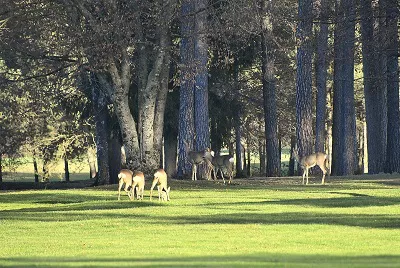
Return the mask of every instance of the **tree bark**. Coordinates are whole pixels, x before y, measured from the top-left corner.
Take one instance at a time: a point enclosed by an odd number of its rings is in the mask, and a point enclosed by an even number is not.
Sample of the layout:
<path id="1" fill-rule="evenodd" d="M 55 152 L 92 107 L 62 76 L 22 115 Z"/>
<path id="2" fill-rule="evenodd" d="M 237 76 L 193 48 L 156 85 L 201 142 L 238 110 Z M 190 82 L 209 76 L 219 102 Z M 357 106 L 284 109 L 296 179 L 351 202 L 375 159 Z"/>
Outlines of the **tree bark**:
<path id="1" fill-rule="evenodd" d="M 387 156 L 386 171 L 391 173 L 396 172 L 400 172 L 400 122 L 399 99 L 399 67 L 398 63 L 399 51 L 398 21 L 399 15 L 398 0 L 387 0 L 386 18 L 387 18 L 387 62 L 387 117 Z"/>
<path id="2" fill-rule="evenodd" d="M 315 68 L 317 96 L 316 97 L 316 122 L 315 131 L 316 135 L 315 150 L 317 152 L 325 152 L 325 125 L 326 119 L 327 85 L 327 76 L 328 62 L 327 58 L 328 46 L 328 36 L 329 32 L 328 27 L 328 0 L 320 0 L 317 9 L 317 18 L 319 18 L 319 31 L 317 35 L 316 50 L 316 55 Z"/>
<path id="3" fill-rule="evenodd" d="M 296 90 L 296 123 L 298 151 L 299 156 L 302 157 L 311 154 L 313 150 L 313 143 L 312 139 L 313 135 L 312 128 L 312 73 L 311 69 L 312 67 L 312 51 L 311 47 L 312 27 L 312 0 L 299 0 L 299 6 L 298 11 L 299 21 L 297 29 L 297 40 L 298 44 L 297 53 L 297 67 Z"/>
<path id="4" fill-rule="evenodd" d="M 195 71 L 196 73 L 195 78 L 194 109 L 195 113 L 194 118 L 194 126 L 196 135 L 195 144 L 195 150 L 200 151 L 210 146 L 209 120 L 208 103 L 208 71 L 207 67 L 208 57 L 208 47 L 206 34 L 208 29 L 207 24 L 207 6 L 208 0 L 195 0 L 195 32 L 194 49 Z"/>
<path id="5" fill-rule="evenodd" d="M 118 134 L 119 134 L 117 130 L 112 130 L 110 139 L 109 140 L 109 150 L 108 154 L 109 160 L 109 182 L 107 183 L 111 184 L 118 183 L 118 175 L 121 169 L 121 149 L 122 145 L 119 140 Z"/>
<path id="6" fill-rule="evenodd" d="M 384 43 L 380 31 L 382 27 L 379 17 L 379 7 L 373 7 L 373 1 L 366 0 L 361 2 L 361 18 L 362 50 L 363 62 L 364 84 L 365 106 L 366 112 L 367 134 L 368 160 L 368 173 L 375 174 L 384 171 L 386 160 L 386 133 L 387 129 L 386 124 L 387 115 L 386 110 L 386 82 L 382 75 L 382 58 L 384 54 L 380 47 Z"/>
<path id="7" fill-rule="evenodd" d="M 262 27 L 261 36 L 262 74 L 262 81 L 264 108 L 265 129 L 266 147 L 266 177 L 275 177 L 280 176 L 280 160 L 278 136 L 277 118 L 276 83 L 273 53 L 271 46 L 272 30 L 272 26 L 270 21 L 271 15 L 270 6 L 267 6 L 266 0 L 262 0 L 260 10 L 263 15 L 261 23 Z"/>
<path id="8" fill-rule="evenodd" d="M 181 43 L 180 52 L 181 60 L 180 91 L 179 121 L 178 152 L 178 169 L 177 174 L 179 178 L 191 173 L 191 165 L 188 159 L 188 151 L 193 150 L 194 126 L 194 85 L 195 87 L 193 70 L 194 50 L 194 42 L 193 38 L 194 30 L 194 20 L 192 16 L 194 9 L 193 1 L 188 0 L 183 0 L 181 6 Z"/>
<path id="9" fill-rule="evenodd" d="M 64 166 L 65 180 L 66 182 L 70 182 L 70 178 L 69 165 L 68 159 L 66 155 L 64 157 Z"/>
<path id="10" fill-rule="evenodd" d="M 94 73 L 91 73 L 90 77 L 90 81 L 92 89 L 93 107 L 95 116 L 95 120 L 96 132 L 95 138 L 97 153 L 97 161 L 98 171 L 96 175 L 96 181 L 93 183 L 96 185 L 104 184 L 109 181 L 109 173 L 108 150 L 108 125 L 107 121 L 108 117 L 108 114 L 105 97 L 103 93 L 99 88 L 100 86 Z"/>
<path id="11" fill-rule="evenodd" d="M 354 51 L 355 29 L 355 22 L 356 18 L 355 9 L 355 4 L 354 0 L 348 0 L 343 2 L 344 4 L 345 23 L 344 32 L 344 42 L 343 53 L 344 57 L 343 74 L 344 79 L 343 84 L 343 104 L 342 123 L 343 121 L 342 136 L 344 149 L 344 153 L 342 158 L 343 164 L 343 175 L 351 175 L 356 173 L 358 160 L 357 159 L 356 124 L 354 93 Z"/>

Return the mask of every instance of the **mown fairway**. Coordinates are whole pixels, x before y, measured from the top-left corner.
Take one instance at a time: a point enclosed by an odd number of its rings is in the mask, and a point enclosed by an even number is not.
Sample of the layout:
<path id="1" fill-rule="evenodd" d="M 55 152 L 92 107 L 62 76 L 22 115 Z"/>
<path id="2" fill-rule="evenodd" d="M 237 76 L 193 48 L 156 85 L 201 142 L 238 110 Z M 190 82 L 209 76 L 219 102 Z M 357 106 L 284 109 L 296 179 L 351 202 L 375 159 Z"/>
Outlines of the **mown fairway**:
<path id="1" fill-rule="evenodd" d="M 149 200 L 150 181 L 146 182 L 145 200 L 131 202 L 125 194 L 117 202 L 117 185 L 79 189 L 4 191 L 0 192 L 0 266 L 79 267 L 124 267 L 184 267 L 216 266 L 222 267 L 400 267 L 400 178 L 390 177 L 362 177 L 354 178 L 332 178 L 322 187 L 316 179 L 311 179 L 311 185 L 305 186 L 299 184 L 301 179 L 297 178 L 235 180 L 233 185 L 224 186 L 220 182 L 171 180 L 171 201 L 167 203 Z"/>

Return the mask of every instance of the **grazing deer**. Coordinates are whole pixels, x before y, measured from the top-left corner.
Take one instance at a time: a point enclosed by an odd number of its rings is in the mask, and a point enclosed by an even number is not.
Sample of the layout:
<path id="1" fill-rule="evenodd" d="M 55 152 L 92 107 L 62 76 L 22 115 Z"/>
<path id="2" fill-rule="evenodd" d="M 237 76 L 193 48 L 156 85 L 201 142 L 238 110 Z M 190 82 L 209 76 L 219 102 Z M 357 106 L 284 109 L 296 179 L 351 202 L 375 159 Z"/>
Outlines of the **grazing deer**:
<path id="1" fill-rule="evenodd" d="M 136 170 L 133 174 L 132 183 L 132 191 L 133 193 L 136 189 L 136 196 L 139 201 L 139 199 L 143 200 L 144 192 L 145 180 L 143 172 L 137 171 Z"/>
<path id="2" fill-rule="evenodd" d="M 188 152 L 188 156 L 189 160 L 192 165 L 192 180 L 197 180 L 197 166 L 203 163 L 204 163 L 205 159 L 206 159 L 211 162 L 213 157 L 214 157 L 214 152 L 209 148 L 204 149 L 206 150 L 198 151 L 190 151 Z"/>
<path id="3" fill-rule="evenodd" d="M 234 159 L 232 155 L 218 155 L 214 157 L 213 157 L 211 162 L 213 167 L 214 175 L 214 179 L 216 179 L 216 175 L 219 169 L 224 183 L 225 185 L 225 181 L 223 173 L 223 168 L 225 168 L 229 177 L 229 184 L 231 183 L 233 176 L 233 165 Z"/>
<path id="4" fill-rule="evenodd" d="M 161 190 L 161 201 L 169 201 L 169 199 L 170 187 L 169 187 L 165 190 Z"/>
<path id="5" fill-rule="evenodd" d="M 134 200 L 133 199 L 132 191 L 128 189 L 130 188 L 128 187 L 132 187 L 133 173 L 131 170 L 126 169 L 122 169 L 119 173 L 118 175 L 119 181 L 118 196 L 118 200 L 120 200 L 121 189 L 125 183 L 125 186 L 124 191 L 127 193 L 130 200 Z"/>
<path id="6" fill-rule="evenodd" d="M 157 185 L 159 201 L 161 200 L 161 197 L 164 192 L 165 194 L 166 195 L 162 197 L 169 202 L 170 199 L 169 195 L 170 189 L 171 188 L 167 186 L 167 176 L 166 172 L 162 169 L 159 169 L 155 172 L 153 181 L 150 192 L 150 200 L 152 200 L 152 196 L 154 187 Z"/>
<path id="7" fill-rule="evenodd" d="M 304 180 L 306 176 L 306 184 L 308 184 L 308 177 L 309 169 L 315 166 L 319 166 L 323 173 L 321 185 L 325 183 L 325 175 L 327 174 L 329 170 L 325 163 L 328 163 L 328 155 L 324 153 L 320 152 L 315 153 L 305 156 L 300 159 L 299 158 L 298 154 L 294 150 L 293 155 L 293 156 L 296 160 L 301 166 L 303 170 L 303 179 L 302 184 L 304 184 Z"/>

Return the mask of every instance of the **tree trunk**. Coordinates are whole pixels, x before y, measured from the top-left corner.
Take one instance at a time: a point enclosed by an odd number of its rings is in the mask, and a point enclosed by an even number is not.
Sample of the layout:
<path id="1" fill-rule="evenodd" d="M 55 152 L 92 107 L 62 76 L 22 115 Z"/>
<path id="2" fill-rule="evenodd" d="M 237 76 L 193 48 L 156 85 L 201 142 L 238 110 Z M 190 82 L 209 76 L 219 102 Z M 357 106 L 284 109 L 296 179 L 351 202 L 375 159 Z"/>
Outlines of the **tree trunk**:
<path id="1" fill-rule="evenodd" d="M 193 70 L 194 50 L 193 52 L 194 44 L 193 36 L 194 32 L 193 18 L 192 15 L 194 11 L 194 6 L 192 1 L 188 0 L 183 0 L 181 6 L 181 42 L 180 53 L 182 66 L 180 78 L 181 82 L 180 87 L 179 125 L 178 150 L 178 177 L 182 177 L 191 173 L 191 165 L 188 159 L 188 151 L 193 150 L 194 126 L 194 116 L 193 112 L 194 108 L 194 77 Z"/>
<path id="2" fill-rule="evenodd" d="M 342 69 L 343 73 L 343 91 L 342 114 L 341 118 L 343 123 L 341 134 L 342 134 L 341 138 L 343 142 L 344 153 L 342 157 L 343 175 L 350 175 L 355 174 L 357 167 L 357 153 L 356 130 L 355 103 L 354 100 L 354 51 L 355 29 L 355 23 L 356 17 L 354 0 L 348 0 L 343 2 L 344 6 L 345 23 L 344 24 L 344 39 L 343 50 L 344 60 Z"/>
<path id="3" fill-rule="evenodd" d="M 315 150 L 317 152 L 325 152 L 325 131 L 326 113 L 327 91 L 327 75 L 328 63 L 327 59 L 328 45 L 328 32 L 329 34 L 328 25 L 328 0 L 320 0 L 319 2 L 320 4 L 317 11 L 319 19 L 319 33 L 318 31 L 316 46 L 317 46 L 315 66 L 316 84 L 317 93 L 316 100 L 316 124 L 315 131 L 316 135 Z"/>
<path id="4" fill-rule="evenodd" d="M 398 74 L 399 72 L 398 57 L 399 53 L 398 26 L 397 28 L 399 15 L 398 2 L 397 0 L 387 0 L 387 7 L 386 11 L 387 25 L 387 62 L 387 117 L 387 144 L 386 171 L 391 173 L 396 172 L 400 172 L 400 122 L 399 99 L 399 78 Z"/>
<path id="5" fill-rule="evenodd" d="M 373 11 L 372 1 L 365 0 L 361 2 L 362 9 L 361 14 L 362 53 L 363 59 L 364 88 L 367 130 L 368 158 L 368 172 L 371 174 L 376 174 L 384 171 L 386 155 L 386 120 L 387 116 L 386 109 L 386 90 L 384 80 L 381 76 L 382 69 L 381 58 L 383 54 L 380 48 L 382 44 L 381 35 L 378 30 L 382 27 L 379 21 L 378 10 Z M 374 17 L 374 12 L 376 16 Z"/>
<path id="6" fill-rule="evenodd" d="M 66 155 L 64 157 L 64 166 L 65 180 L 66 182 L 70 182 L 70 178 L 69 165 L 68 159 Z"/>
<path id="7" fill-rule="evenodd" d="M 234 67 L 233 65 L 234 72 L 233 76 L 235 89 L 237 92 L 235 101 L 237 109 L 235 111 L 234 118 L 235 140 L 236 167 L 236 177 L 241 177 L 244 175 L 243 172 L 243 164 L 245 164 L 244 160 L 243 162 L 242 151 L 241 139 L 242 137 L 242 109 L 240 99 L 240 92 L 238 78 L 239 80 L 239 64 L 237 59 L 235 57 L 234 63 Z"/>
<path id="8" fill-rule="evenodd" d="M 195 113 L 194 118 L 194 126 L 196 135 L 195 144 L 195 150 L 200 151 L 210 146 L 209 120 L 208 105 L 208 71 L 207 67 L 208 57 L 208 47 L 206 34 L 208 30 L 207 23 L 207 6 L 208 0 L 195 0 L 195 32 L 194 49 L 195 71 L 196 73 L 195 78 L 194 109 Z"/>
<path id="9" fill-rule="evenodd" d="M 343 45 L 344 41 L 343 34 L 343 30 L 344 26 L 343 21 L 343 10 L 341 2 L 343 0 L 336 0 L 335 5 L 335 18 L 334 43 L 334 79 L 333 84 L 334 88 L 333 93 L 333 120 L 332 135 L 332 163 L 331 172 L 335 175 L 339 175 L 343 173 L 342 171 L 341 158 L 343 154 L 343 147 L 341 143 L 340 133 L 343 127 L 341 118 L 342 110 L 342 94 L 343 88 L 342 84 L 343 80 L 343 74 L 342 70 L 343 64 Z"/>
<path id="10" fill-rule="evenodd" d="M 261 37 L 262 73 L 262 77 L 264 108 L 265 129 L 266 147 L 266 177 L 275 177 L 280 176 L 280 160 L 278 136 L 277 120 L 276 85 L 274 61 L 271 45 L 272 41 L 268 39 L 272 37 L 272 27 L 269 20 L 272 15 L 270 9 L 267 5 L 266 0 L 261 0 L 261 14 L 264 14 L 261 22 L 262 28 Z"/>
<path id="11" fill-rule="evenodd" d="M 300 157 L 308 155 L 313 152 L 312 109 L 312 51 L 311 47 L 312 29 L 312 0 L 299 0 L 299 6 L 298 10 L 299 16 L 299 21 L 297 29 L 297 38 L 298 42 L 297 57 L 297 68 L 296 91 L 296 123 L 297 137 L 298 153 Z"/>
<path id="12" fill-rule="evenodd" d="M 175 177 L 177 172 L 177 139 L 176 135 L 174 136 L 168 135 L 166 136 L 165 137 L 164 143 L 165 161 L 165 170 L 169 177 Z"/>
<path id="13" fill-rule="evenodd" d="M 296 145 L 296 138 L 295 136 L 291 136 L 290 143 L 290 156 L 289 165 L 288 176 L 294 176 L 295 174 L 295 161 L 293 157 Z"/>
<path id="14" fill-rule="evenodd" d="M 117 130 L 113 130 L 111 134 L 111 136 L 109 140 L 109 150 L 108 154 L 109 162 L 109 182 L 107 183 L 111 184 L 118 183 L 118 176 L 119 172 L 121 169 L 121 149 L 122 145 L 119 140 L 118 134 L 119 134 Z"/>
<path id="15" fill-rule="evenodd" d="M 116 116 L 117 116 L 121 132 L 127 160 L 127 167 L 132 170 L 140 169 L 142 165 L 141 161 L 137 129 L 137 125 L 129 108 L 129 100 L 128 96 L 131 76 L 130 71 L 130 66 L 128 56 L 125 50 L 121 49 L 122 58 L 120 66 L 120 70 L 118 69 L 114 59 L 109 59 L 109 69 L 113 83 L 114 89 L 113 102 Z"/>
<path id="16" fill-rule="evenodd" d="M 0 151 L 0 182 L 1 184 L 3 180 L 3 176 L 2 161 L 2 154 Z"/>
<path id="17" fill-rule="evenodd" d="M 35 153 L 33 156 L 34 175 L 34 181 L 35 183 L 39 183 L 39 174 L 37 160 Z"/>
<path id="18" fill-rule="evenodd" d="M 98 171 L 96 175 L 96 180 L 94 183 L 95 185 L 104 184 L 109 181 L 109 173 L 108 150 L 108 114 L 105 97 L 103 93 L 99 88 L 99 83 L 98 85 L 97 79 L 93 73 L 91 73 L 90 81 L 92 88 L 93 107 L 95 116 L 95 120 L 96 132 L 95 138 L 97 153 L 97 161 Z"/>
<path id="19" fill-rule="evenodd" d="M 88 158 L 89 170 L 90 179 L 95 179 L 96 177 L 97 172 L 96 167 L 96 149 L 91 146 L 88 146 L 87 153 Z"/>

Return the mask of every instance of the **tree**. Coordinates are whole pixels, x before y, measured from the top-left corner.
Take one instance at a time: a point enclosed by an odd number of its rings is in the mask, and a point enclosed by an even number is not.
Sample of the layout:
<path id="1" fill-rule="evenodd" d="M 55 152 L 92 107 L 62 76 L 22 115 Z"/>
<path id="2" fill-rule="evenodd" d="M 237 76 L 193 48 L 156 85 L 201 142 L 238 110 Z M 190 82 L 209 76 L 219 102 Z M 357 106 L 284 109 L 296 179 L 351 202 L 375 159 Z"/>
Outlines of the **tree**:
<path id="1" fill-rule="evenodd" d="M 385 44 L 384 39 L 382 40 L 382 32 L 385 27 L 381 18 L 380 13 L 382 7 L 377 6 L 371 1 L 361 1 L 361 27 L 363 62 L 364 84 L 365 103 L 367 128 L 368 160 L 368 173 L 375 174 L 383 171 L 386 163 L 387 112 L 385 71 L 382 65 L 382 61 L 386 59 L 384 48 L 382 49 L 382 42 Z"/>
<path id="2" fill-rule="evenodd" d="M 354 1 L 338 1 L 336 3 L 336 17 L 337 21 L 335 27 L 335 51 L 334 84 L 334 99 L 333 105 L 334 109 L 333 120 L 333 162 L 332 173 L 339 175 L 347 175 L 354 174 L 357 169 L 357 153 L 356 130 L 355 113 L 354 90 L 354 50 L 355 28 L 355 8 Z"/>
<path id="3" fill-rule="evenodd" d="M 328 61 L 327 57 L 328 51 L 328 36 L 329 32 L 328 25 L 328 16 L 329 6 L 328 0 L 319 0 L 315 3 L 319 29 L 316 39 L 316 54 L 315 65 L 316 87 L 317 92 L 316 103 L 316 114 L 315 133 L 316 137 L 315 148 L 315 152 L 325 152 L 325 129 L 327 106 L 326 108 L 327 94 L 327 79 Z"/>
<path id="4" fill-rule="evenodd" d="M 297 55 L 297 67 L 296 90 L 296 123 L 297 133 L 298 155 L 301 157 L 311 154 L 313 149 L 312 136 L 312 69 L 311 41 L 312 35 L 312 0 L 299 0 L 298 14 L 299 20 L 296 34 L 298 42 Z"/>
<path id="5" fill-rule="evenodd" d="M 179 123 L 178 154 L 178 168 L 177 175 L 180 177 L 190 173 L 190 163 L 188 157 L 188 152 L 193 148 L 194 126 L 194 92 L 195 80 L 193 76 L 194 46 L 194 20 L 192 16 L 194 9 L 193 1 L 188 0 L 186 1 L 182 1 L 181 8 L 181 45 L 180 50 L 181 60 L 180 91 Z"/>
<path id="6" fill-rule="evenodd" d="M 399 78 L 398 74 L 399 72 L 398 59 L 399 55 L 398 26 L 399 10 L 398 5 L 398 1 L 394 0 L 387 0 L 386 11 L 387 39 L 387 48 L 386 52 L 387 64 L 387 123 L 387 147 L 386 168 L 387 172 L 400 172 L 400 123 L 399 100 Z"/>
<path id="7" fill-rule="evenodd" d="M 276 84 L 274 60 L 272 45 L 272 25 L 269 19 L 272 16 L 271 7 L 267 5 L 266 1 L 262 0 L 260 3 L 261 20 L 261 32 L 262 78 L 262 82 L 264 105 L 266 149 L 266 154 L 267 158 L 266 165 L 266 173 L 267 177 L 280 176 L 280 155 L 278 137 L 277 112 L 276 95 Z"/>

